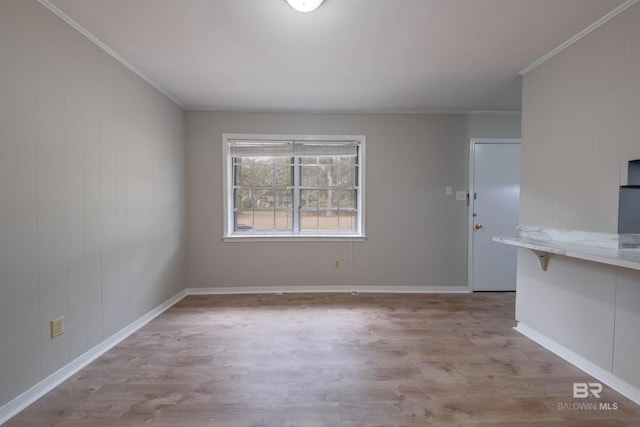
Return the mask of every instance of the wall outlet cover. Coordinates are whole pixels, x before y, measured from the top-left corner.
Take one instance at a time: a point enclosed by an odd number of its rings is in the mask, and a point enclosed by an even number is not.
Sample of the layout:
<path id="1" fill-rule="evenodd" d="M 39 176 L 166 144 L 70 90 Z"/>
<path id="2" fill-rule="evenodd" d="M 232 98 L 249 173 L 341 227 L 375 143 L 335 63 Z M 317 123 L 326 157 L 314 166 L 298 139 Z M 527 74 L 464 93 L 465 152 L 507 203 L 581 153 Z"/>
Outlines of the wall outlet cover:
<path id="1" fill-rule="evenodd" d="M 51 320 L 51 338 L 53 338 L 63 334 L 64 332 L 64 316 Z"/>

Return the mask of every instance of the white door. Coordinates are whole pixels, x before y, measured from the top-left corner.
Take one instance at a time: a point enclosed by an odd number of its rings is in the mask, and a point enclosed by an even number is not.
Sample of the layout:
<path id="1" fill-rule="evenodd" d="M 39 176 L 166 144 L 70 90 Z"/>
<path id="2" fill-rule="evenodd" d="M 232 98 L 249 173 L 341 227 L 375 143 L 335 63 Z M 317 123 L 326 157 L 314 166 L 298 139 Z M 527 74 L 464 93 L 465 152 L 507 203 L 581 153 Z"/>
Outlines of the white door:
<path id="1" fill-rule="evenodd" d="M 515 234 L 519 216 L 520 174 L 520 140 L 476 140 L 471 141 L 470 206 L 470 276 L 471 286 L 474 291 L 504 291 L 515 290 L 516 282 L 516 259 L 517 249 L 513 246 L 498 244 L 491 239 L 495 236 Z"/>

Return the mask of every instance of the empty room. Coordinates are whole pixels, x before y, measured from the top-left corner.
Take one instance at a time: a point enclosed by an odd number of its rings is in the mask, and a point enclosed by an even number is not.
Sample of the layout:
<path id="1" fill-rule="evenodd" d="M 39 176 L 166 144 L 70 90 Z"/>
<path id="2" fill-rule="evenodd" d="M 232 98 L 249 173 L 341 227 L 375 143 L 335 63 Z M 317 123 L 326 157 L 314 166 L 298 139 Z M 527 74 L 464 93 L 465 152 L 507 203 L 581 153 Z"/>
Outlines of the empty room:
<path id="1" fill-rule="evenodd" d="M 640 426 L 640 2 L 629 0 L 0 0 L 0 426 L 87 426 Z"/>

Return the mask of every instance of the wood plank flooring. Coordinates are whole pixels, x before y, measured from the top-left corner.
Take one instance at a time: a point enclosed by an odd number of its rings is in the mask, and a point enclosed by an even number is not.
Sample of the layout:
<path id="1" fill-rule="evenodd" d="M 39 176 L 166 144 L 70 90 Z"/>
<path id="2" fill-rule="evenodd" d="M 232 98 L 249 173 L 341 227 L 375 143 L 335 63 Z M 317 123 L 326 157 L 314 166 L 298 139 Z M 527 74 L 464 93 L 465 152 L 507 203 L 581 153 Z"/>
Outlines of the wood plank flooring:
<path id="1" fill-rule="evenodd" d="M 640 407 L 604 385 L 600 399 L 573 399 L 573 383 L 595 381 L 581 371 L 514 331 L 514 293 L 478 293 L 465 295 L 307 294 L 213 296 L 189 296 L 5 424 L 9 427 L 54 426 L 278 426 L 510 426 L 640 426 Z M 615 404 L 616 410 L 599 409 L 601 403 Z"/>

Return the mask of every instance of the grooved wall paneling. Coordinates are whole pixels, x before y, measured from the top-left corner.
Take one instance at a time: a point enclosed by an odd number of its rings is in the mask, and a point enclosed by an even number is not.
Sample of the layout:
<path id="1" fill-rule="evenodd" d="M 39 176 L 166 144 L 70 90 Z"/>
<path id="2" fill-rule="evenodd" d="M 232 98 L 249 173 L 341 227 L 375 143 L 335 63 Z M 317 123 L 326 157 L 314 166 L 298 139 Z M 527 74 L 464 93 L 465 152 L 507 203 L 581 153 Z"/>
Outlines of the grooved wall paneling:
<path id="1" fill-rule="evenodd" d="M 0 405 L 4 404 L 137 319 L 184 288 L 183 270 L 185 215 L 183 113 L 181 109 L 34 0 L 3 0 L 0 4 L 0 338 Z M 65 334 L 51 340 L 50 319 L 65 316 Z"/>
<path id="2" fill-rule="evenodd" d="M 619 186 L 627 184 L 627 161 L 640 158 L 640 51 L 640 4 L 636 4 L 523 77 L 523 145 L 521 195 L 521 224 L 545 227 L 609 233 L 617 233 Z M 547 271 L 541 271 L 529 250 L 519 250 L 516 315 L 519 321 L 613 374 L 634 387 L 640 387 L 637 362 L 640 358 L 637 332 L 640 328 L 640 276 L 631 270 L 552 256 Z"/>

